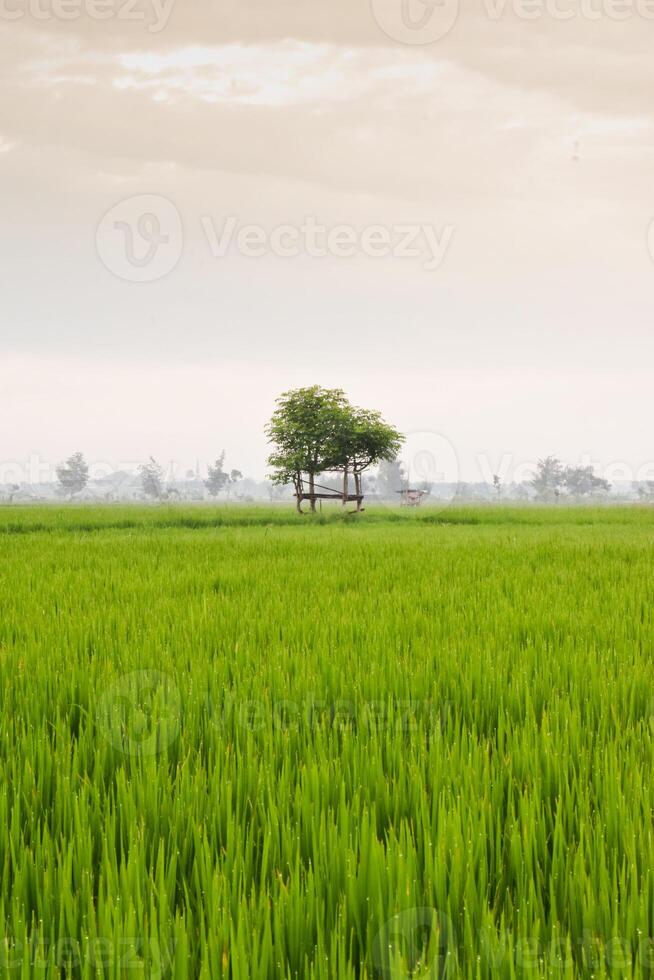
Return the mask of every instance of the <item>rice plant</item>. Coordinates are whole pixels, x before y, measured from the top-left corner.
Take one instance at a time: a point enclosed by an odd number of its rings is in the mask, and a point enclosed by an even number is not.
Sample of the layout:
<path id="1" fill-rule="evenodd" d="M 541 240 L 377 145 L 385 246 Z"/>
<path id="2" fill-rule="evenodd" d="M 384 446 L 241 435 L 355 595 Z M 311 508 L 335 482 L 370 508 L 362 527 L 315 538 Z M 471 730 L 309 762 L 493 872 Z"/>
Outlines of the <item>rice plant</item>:
<path id="1" fill-rule="evenodd" d="M 0 976 L 27 978 L 378 978 L 651 977 L 654 973 L 654 512 L 646 508 L 369 510 L 363 515 L 297 516 L 287 508 L 77 508 L 0 510 L 0 910 L 4 927 Z"/>

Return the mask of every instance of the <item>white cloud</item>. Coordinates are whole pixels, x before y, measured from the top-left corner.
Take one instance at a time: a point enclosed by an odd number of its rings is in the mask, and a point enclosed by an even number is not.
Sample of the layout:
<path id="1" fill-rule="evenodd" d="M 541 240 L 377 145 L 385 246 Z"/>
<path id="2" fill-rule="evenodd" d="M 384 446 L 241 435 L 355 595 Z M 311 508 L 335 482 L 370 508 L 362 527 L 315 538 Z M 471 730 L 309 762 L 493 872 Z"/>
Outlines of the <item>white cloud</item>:
<path id="1" fill-rule="evenodd" d="M 139 412 L 138 377 L 192 359 L 183 387 L 191 427 L 196 386 L 231 385 L 263 415 L 273 394 L 286 384 L 317 379 L 364 388 L 362 397 L 383 407 L 400 422 L 422 428 L 432 404 L 434 417 L 454 413 L 461 432 L 480 431 L 486 441 L 470 450 L 500 448 L 546 426 L 601 450 L 601 437 L 570 416 L 588 397 L 609 432 L 610 399 L 590 375 L 616 370 L 622 403 L 629 400 L 630 368 L 651 356 L 654 268 L 646 247 L 646 228 L 654 215 L 652 109 L 653 64 L 641 24 L 492 21 L 468 2 L 451 34 L 438 44 L 412 49 L 389 41 L 371 20 L 367 5 L 279 2 L 274 17 L 258 2 L 223 3 L 211 18 L 204 7 L 179 1 L 166 31 L 152 37 L 132 23 L 0 23 L 0 178 L 6 191 L 0 259 L 5 277 L 0 350 L 21 360 L 26 377 L 39 358 L 57 356 L 57 370 L 72 378 L 80 359 L 92 377 L 94 366 L 107 359 L 134 385 L 129 413 Z M 214 261 L 201 237 L 201 216 L 221 221 L 228 214 L 268 227 L 313 216 L 328 224 L 396 224 L 409 221 L 455 226 L 454 241 L 442 268 L 433 278 L 406 262 Z M 101 216 L 123 196 L 165 194 L 180 208 L 188 245 L 177 270 L 164 281 L 144 288 L 114 281 L 97 259 L 94 234 Z M 61 453 L 76 412 L 91 403 L 93 385 L 82 386 L 61 415 L 33 416 L 16 388 L 6 389 L 4 413 L 16 440 L 36 443 L 39 423 Z M 36 375 L 43 404 L 57 405 L 59 376 L 45 368 Z M 110 446 L 117 420 L 105 410 L 91 415 L 98 440 Z M 551 377 L 564 368 L 576 387 L 563 396 Z M 160 439 L 174 435 L 172 413 L 161 426 Z M 253 460 L 261 450 L 255 436 L 243 451 Z M 216 406 L 225 415 L 233 404 L 232 394 Z M 511 370 L 522 379 L 512 388 L 505 387 Z M 473 398 L 467 378 L 475 379 L 481 396 Z M 634 421 L 623 403 L 623 424 Z M 30 422 L 15 425 L 14 410 Z M 447 374 L 447 399 L 438 393 Z"/>

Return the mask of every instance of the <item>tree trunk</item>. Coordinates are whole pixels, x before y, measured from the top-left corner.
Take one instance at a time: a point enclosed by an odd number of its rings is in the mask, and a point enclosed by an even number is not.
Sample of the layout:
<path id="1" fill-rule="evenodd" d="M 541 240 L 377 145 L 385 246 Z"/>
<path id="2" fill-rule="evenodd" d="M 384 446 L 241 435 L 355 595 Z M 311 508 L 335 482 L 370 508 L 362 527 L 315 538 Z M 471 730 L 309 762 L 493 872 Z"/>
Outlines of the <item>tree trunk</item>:
<path id="1" fill-rule="evenodd" d="M 315 490 L 315 475 L 313 472 L 309 474 L 309 492 L 311 496 L 310 503 L 311 512 L 315 513 L 316 509 Z"/>
<path id="2" fill-rule="evenodd" d="M 349 476 L 349 471 L 346 465 L 344 469 L 343 482 L 343 499 L 342 503 L 344 507 L 347 503 L 347 500 L 349 488 L 348 478 Z"/>
<path id="3" fill-rule="evenodd" d="M 361 475 L 359 472 L 355 472 L 355 492 L 357 496 L 357 507 L 356 505 L 357 512 L 361 510 L 361 483 L 362 485 Z"/>
<path id="4" fill-rule="evenodd" d="M 301 498 L 302 486 L 301 474 L 296 474 L 294 480 L 296 503 L 296 508 L 298 513 L 302 514 Z"/>

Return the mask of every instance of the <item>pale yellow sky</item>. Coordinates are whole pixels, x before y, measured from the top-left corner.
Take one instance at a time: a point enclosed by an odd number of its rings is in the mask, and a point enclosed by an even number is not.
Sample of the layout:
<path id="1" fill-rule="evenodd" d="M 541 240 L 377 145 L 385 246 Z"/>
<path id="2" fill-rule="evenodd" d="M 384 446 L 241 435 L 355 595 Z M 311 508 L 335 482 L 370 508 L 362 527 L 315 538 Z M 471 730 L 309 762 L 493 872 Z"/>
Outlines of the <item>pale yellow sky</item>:
<path id="1" fill-rule="evenodd" d="M 0 177 L 3 189 L 0 250 L 0 458 L 11 461 L 35 452 L 56 460 L 79 448 L 92 459 L 211 458 L 225 445 L 234 466 L 263 476 L 265 447 L 261 432 L 275 394 L 293 384 L 338 383 L 406 429 L 443 432 L 456 448 L 464 478 L 478 477 L 477 455 L 530 459 L 554 451 L 571 461 L 589 455 L 603 465 L 623 458 L 636 467 L 654 457 L 648 414 L 654 349 L 654 266 L 647 239 L 654 212 L 654 0 L 488 0 L 427 6 L 420 0 L 213 3 L 184 0 L 0 0 Z"/>

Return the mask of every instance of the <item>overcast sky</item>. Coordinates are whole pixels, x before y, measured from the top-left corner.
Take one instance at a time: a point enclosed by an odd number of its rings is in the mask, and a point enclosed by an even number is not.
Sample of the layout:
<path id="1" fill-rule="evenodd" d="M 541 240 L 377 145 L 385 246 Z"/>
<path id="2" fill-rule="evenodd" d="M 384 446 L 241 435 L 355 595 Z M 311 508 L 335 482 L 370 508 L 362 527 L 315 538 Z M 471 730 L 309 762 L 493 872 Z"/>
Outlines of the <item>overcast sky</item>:
<path id="1" fill-rule="evenodd" d="M 633 471 L 654 458 L 651 403 L 654 344 L 654 265 L 647 239 L 654 212 L 654 0 L 462 0 L 427 6 L 420 0 L 129 0 L 0 0 L 0 222 L 0 461 L 22 461 L 35 454 L 54 463 L 80 448 L 91 461 L 136 462 L 151 454 L 184 466 L 227 452 L 227 465 L 263 477 L 267 452 L 262 430 L 279 392 L 313 382 L 345 388 L 353 401 L 381 411 L 404 431 L 433 433 L 454 447 L 462 479 L 480 478 L 479 453 L 494 471 L 509 457 L 515 466 L 551 452 L 565 459 L 629 464 Z"/>

